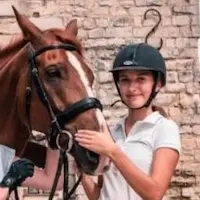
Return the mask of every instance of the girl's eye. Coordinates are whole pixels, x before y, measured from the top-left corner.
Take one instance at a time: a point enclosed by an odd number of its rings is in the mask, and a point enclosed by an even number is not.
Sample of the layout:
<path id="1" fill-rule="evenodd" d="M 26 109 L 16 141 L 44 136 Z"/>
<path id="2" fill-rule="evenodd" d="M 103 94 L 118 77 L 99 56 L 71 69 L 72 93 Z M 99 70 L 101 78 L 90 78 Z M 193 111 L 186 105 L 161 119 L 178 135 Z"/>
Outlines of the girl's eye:
<path id="1" fill-rule="evenodd" d="M 143 81 L 145 80 L 145 77 L 138 77 L 138 81 L 142 82 Z"/>
<path id="2" fill-rule="evenodd" d="M 128 83 L 129 81 L 129 79 L 125 78 L 120 78 L 119 81 L 119 83 Z"/>

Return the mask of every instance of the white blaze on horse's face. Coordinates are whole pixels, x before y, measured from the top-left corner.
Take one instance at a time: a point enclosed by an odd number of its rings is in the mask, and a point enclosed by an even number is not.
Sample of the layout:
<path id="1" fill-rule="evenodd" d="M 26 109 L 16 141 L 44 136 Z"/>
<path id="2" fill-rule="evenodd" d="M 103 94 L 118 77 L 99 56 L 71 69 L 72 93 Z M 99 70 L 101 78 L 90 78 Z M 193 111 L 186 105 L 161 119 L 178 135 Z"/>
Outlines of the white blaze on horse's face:
<path id="1" fill-rule="evenodd" d="M 94 97 L 94 95 L 92 91 L 92 88 L 90 86 L 89 81 L 81 65 L 81 64 L 75 55 L 69 51 L 67 51 L 66 54 L 67 54 L 68 60 L 77 72 L 79 75 L 83 85 L 84 86 L 87 93 L 88 97 Z M 104 124 L 105 126 L 105 121 L 102 113 L 98 108 L 96 111 L 96 116 L 100 127 L 103 128 Z M 101 131 L 103 131 L 102 129 Z"/>
<path id="2" fill-rule="evenodd" d="M 68 60 L 77 72 L 78 73 L 87 93 L 88 97 L 94 97 L 92 90 L 92 89 L 90 86 L 89 81 L 81 65 L 81 64 L 74 54 L 68 51 L 66 52 L 68 59 Z M 107 157 L 103 156 L 100 156 L 100 161 L 98 166 L 94 173 L 94 174 L 98 175 L 103 173 L 104 171 L 108 169 L 110 162 L 110 161 Z M 101 131 L 106 133 L 109 134 L 108 128 L 106 124 L 106 122 L 101 111 L 98 109 L 96 109 L 96 116 L 99 124 L 100 130 Z"/>
<path id="3" fill-rule="evenodd" d="M 88 80 L 86 75 L 83 69 L 82 68 L 81 64 L 74 54 L 72 52 L 68 51 L 65 53 L 67 54 L 68 60 L 77 72 L 79 74 L 80 78 L 80 79 L 82 82 L 85 88 L 88 95 L 88 97 L 94 97 L 92 90 L 89 84 L 89 80 Z"/>

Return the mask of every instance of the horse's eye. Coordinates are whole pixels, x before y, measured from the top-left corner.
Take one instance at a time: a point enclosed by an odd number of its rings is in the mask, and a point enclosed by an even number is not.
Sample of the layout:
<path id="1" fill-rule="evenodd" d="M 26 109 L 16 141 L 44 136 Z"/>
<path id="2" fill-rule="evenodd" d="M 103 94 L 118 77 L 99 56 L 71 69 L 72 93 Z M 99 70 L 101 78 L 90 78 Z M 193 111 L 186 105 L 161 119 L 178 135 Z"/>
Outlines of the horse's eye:
<path id="1" fill-rule="evenodd" d="M 46 74 L 48 77 L 49 78 L 61 78 L 61 74 L 59 69 L 48 69 L 46 72 Z"/>

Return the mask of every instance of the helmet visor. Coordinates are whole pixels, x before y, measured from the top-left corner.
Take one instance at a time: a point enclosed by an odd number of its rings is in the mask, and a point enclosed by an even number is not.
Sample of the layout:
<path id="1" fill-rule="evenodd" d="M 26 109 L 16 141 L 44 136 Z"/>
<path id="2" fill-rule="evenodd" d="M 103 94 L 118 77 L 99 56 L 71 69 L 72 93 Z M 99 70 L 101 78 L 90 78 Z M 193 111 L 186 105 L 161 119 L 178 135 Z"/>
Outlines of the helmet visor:
<path id="1" fill-rule="evenodd" d="M 111 70 L 109 70 L 109 72 L 113 72 L 125 70 L 134 70 L 132 71 L 138 70 L 153 71 L 157 71 L 155 69 L 147 67 L 139 66 L 121 66 L 116 68 L 115 68 Z"/>

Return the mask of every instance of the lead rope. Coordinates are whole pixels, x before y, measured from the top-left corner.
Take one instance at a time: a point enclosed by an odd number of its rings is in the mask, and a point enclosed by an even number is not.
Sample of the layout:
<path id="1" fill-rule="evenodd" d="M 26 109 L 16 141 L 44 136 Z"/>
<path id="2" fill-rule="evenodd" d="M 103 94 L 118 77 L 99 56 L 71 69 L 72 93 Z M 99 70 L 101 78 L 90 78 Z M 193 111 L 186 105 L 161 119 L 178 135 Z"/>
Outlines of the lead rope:
<path id="1" fill-rule="evenodd" d="M 49 196 L 49 200 L 52 200 L 55 193 L 56 188 L 59 178 L 61 174 L 62 167 L 63 161 L 63 153 L 60 149 L 60 154 L 58 162 L 56 174 L 54 180 L 51 191 Z"/>
<path id="2" fill-rule="evenodd" d="M 15 190 L 14 188 L 15 200 L 19 200 L 19 196 L 17 188 Z"/>
<path id="3" fill-rule="evenodd" d="M 63 189 L 64 187 L 63 194 L 63 199 L 65 200 L 69 200 L 70 198 L 77 188 L 82 178 L 82 172 L 80 175 L 77 181 L 71 190 L 69 192 L 69 188 L 68 184 L 69 182 L 69 178 L 68 174 L 69 170 L 68 166 L 69 168 L 68 161 L 68 157 L 65 153 L 64 158 L 64 178 L 65 176 L 64 180 L 64 184 Z"/>
<path id="4" fill-rule="evenodd" d="M 63 192 L 63 199 L 65 200 L 69 200 L 72 194 L 74 193 L 78 186 L 82 178 L 82 172 L 80 175 L 77 181 L 73 187 L 68 194 L 68 176 L 69 168 L 68 157 L 65 151 L 60 150 L 60 154 L 58 163 L 57 168 L 56 174 L 54 180 L 50 195 L 49 196 L 49 200 L 52 200 L 54 196 L 60 175 L 61 175 L 62 165 L 64 165 L 63 169 L 64 171 L 64 175 Z"/>
<path id="5" fill-rule="evenodd" d="M 63 198 L 64 200 L 68 200 L 68 192 L 69 188 L 67 187 L 69 187 L 68 183 L 69 177 L 68 178 L 69 172 L 68 174 L 69 170 L 68 161 L 68 157 L 64 152 L 63 157 L 63 164 L 64 168 L 63 166 L 64 175 L 63 190 Z"/>

